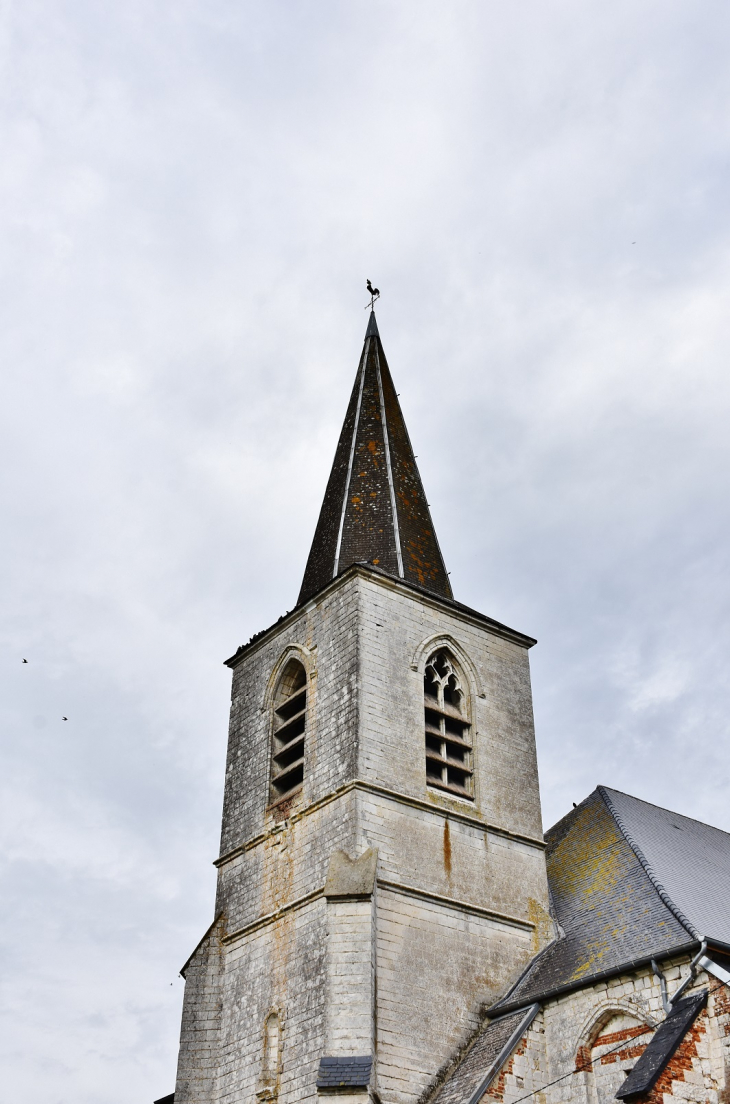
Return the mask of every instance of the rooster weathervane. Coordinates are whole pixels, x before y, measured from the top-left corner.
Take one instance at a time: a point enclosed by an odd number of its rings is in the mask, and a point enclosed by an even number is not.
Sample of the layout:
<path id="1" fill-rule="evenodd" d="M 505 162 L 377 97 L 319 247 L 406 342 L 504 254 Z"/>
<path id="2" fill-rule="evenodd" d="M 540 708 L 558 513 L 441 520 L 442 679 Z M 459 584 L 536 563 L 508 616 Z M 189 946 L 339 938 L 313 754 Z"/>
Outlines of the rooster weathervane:
<path id="1" fill-rule="evenodd" d="M 379 289 L 373 287 L 370 279 L 367 279 L 366 284 L 367 289 L 371 296 L 370 303 L 363 309 L 368 309 L 373 310 L 375 301 L 380 297 L 380 293 Z"/>

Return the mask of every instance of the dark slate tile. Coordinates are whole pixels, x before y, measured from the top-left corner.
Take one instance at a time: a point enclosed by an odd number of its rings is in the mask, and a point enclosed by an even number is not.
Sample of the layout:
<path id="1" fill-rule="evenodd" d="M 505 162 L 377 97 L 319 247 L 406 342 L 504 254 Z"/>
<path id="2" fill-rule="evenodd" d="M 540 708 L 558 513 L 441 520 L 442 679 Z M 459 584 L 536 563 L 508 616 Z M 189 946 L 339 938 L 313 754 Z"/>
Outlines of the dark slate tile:
<path id="1" fill-rule="evenodd" d="M 660 1024 L 649 1044 L 615 1095 L 619 1099 L 630 1099 L 647 1092 L 652 1088 L 669 1062 L 697 1016 L 707 1003 L 708 991 L 704 991 L 678 1001 L 664 1022 Z"/>
<path id="2" fill-rule="evenodd" d="M 324 1056 L 320 1060 L 317 1084 L 317 1088 L 367 1087 L 370 1080 L 372 1064 L 372 1056 Z"/>

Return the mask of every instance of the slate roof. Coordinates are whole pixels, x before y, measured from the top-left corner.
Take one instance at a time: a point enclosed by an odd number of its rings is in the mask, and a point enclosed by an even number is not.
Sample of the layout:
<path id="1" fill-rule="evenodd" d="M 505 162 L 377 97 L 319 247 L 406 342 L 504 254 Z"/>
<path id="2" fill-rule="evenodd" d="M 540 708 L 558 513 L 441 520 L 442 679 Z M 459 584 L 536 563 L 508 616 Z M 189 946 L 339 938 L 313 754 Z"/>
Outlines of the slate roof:
<path id="1" fill-rule="evenodd" d="M 432 1099 L 432 1104 L 469 1104 L 480 1099 L 485 1091 L 528 1028 L 538 1009 L 536 1005 L 487 1023 L 477 1035 L 466 1055 L 440 1088 Z"/>
<path id="2" fill-rule="evenodd" d="M 357 374 L 341 433 L 305 571 L 298 604 L 309 599 L 354 562 L 370 562 L 387 572 L 449 599 L 453 596 L 410 440 L 389 370 L 374 314 L 371 313 Z"/>
<path id="3" fill-rule="evenodd" d="M 320 1060 L 317 1084 L 317 1089 L 335 1089 L 349 1087 L 367 1087 L 370 1080 L 372 1061 L 372 1056 L 324 1056 Z"/>
<path id="4" fill-rule="evenodd" d="M 494 1012 L 525 1005 L 554 992 L 589 984 L 595 977 L 693 945 L 703 936 L 721 943 L 730 943 L 730 834 L 611 789 L 600 786 L 546 834 L 548 875 L 554 911 L 562 934 L 534 959 L 512 990 L 494 1008 Z"/>
<path id="5" fill-rule="evenodd" d="M 601 785 L 546 834 L 548 879 L 559 937 L 533 959 L 511 990 L 489 1011 L 492 1018 L 476 1034 L 453 1072 L 431 1098 L 432 1104 L 475 1104 L 518 1043 L 542 1000 L 588 985 L 602 976 L 627 972 L 640 963 L 681 951 L 695 950 L 702 936 L 711 944 L 730 944 L 730 834 Z M 655 1083 L 707 998 L 707 991 L 680 1000 L 660 1027 L 618 1095 L 630 1099 Z M 725 962 L 723 955 L 713 952 L 713 958 Z"/>
<path id="6" fill-rule="evenodd" d="M 676 1051 L 689 1028 L 703 1007 L 707 1004 L 708 990 L 704 990 L 677 1002 L 659 1027 L 646 1048 L 616 1093 L 617 1099 L 630 1099 L 648 1092 L 654 1085 Z"/>
<path id="7" fill-rule="evenodd" d="M 644 958 L 692 941 L 693 937 L 666 906 L 616 822 L 600 792 L 596 791 L 546 834 L 548 875 L 555 915 L 564 934 L 539 954 L 503 1003 L 527 1003 L 550 991 L 570 984 L 587 982 L 593 976 L 637 959 Z"/>
<path id="8" fill-rule="evenodd" d="M 704 937 L 730 945 L 730 834 L 708 825 L 606 787 L 599 788 L 626 836 L 642 854 L 644 864 L 690 930 L 698 937 Z"/>

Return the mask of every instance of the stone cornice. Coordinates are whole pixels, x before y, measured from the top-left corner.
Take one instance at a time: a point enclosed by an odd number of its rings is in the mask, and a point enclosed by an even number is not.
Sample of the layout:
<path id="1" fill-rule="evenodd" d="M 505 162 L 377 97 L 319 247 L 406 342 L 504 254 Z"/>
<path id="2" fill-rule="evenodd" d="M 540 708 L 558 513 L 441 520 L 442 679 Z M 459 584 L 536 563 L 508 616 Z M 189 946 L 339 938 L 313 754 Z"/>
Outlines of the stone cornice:
<path id="1" fill-rule="evenodd" d="M 473 903 L 426 891 L 397 882 L 378 878 L 377 886 L 395 893 L 475 916 L 531 934 L 535 928 L 534 924 L 511 915 L 498 912 Z M 302 908 L 315 901 L 325 897 L 325 886 L 323 885 L 313 891 L 281 906 L 277 909 L 258 918 L 222 938 L 221 942 L 226 946 L 275 922 L 288 913 Z"/>
<path id="2" fill-rule="evenodd" d="M 270 640 L 272 636 L 296 621 L 309 608 L 314 607 L 339 587 L 356 576 L 375 582 L 387 588 L 417 597 L 423 604 L 437 609 L 446 610 L 467 622 L 487 629 L 495 635 L 528 649 L 537 643 L 536 639 L 511 628 L 455 600 L 442 597 L 416 585 L 390 575 L 374 565 L 364 563 L 351 565 L 312 598 L 300 604 L 246 644 L 239 647 L 235 654 L 223 662 L 233 670 L 243 658 L 253 654 Z"/>
<path id="3" fill-rule="evenodd" d="M 355 791 L 368 793 L 460 823 L 519 844 L 544 851 L 546 845 L 542 839 L 508 830 L 449 806 L 436 805 L 424 800 L 363 780 L 354 780 L 292 814 L 287 823 L 294 823 L 312 814 L 330 803 Z M 285 830 L 282 824 L 276 824 L 222 855 L 213 862 L 219 868 Z"/>
<path id="4" fill-rule="evenodd" d="M 504 914 L 463 900 L 429 892 L 400 883 L 378 878 L 376 885 L 400 894 L 481 917 L 531 934 L 534 930 L 536 925 L 509 914 Z"/>

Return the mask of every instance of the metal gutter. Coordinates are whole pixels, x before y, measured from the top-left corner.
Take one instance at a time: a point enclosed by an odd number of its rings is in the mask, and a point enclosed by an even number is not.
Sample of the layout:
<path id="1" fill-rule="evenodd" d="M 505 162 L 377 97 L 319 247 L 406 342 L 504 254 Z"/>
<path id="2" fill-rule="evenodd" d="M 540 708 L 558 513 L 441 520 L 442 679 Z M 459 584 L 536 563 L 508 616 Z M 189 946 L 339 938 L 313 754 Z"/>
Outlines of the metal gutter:
<path id="1" fill-rule="evenodd" d="M 496 1005 L 487 1010 L 487 1016 L 495 1019 L 509 1012 L 514 1012 L 537 1001 L 541 1004 L 556 998 L 590 986 L 596 983 L 634 970 L 651 966 L 653 960 L 660 961 L 696 950 L 700 944 L 700 940 L 693 941 L 675 946 L 657 954 L 629 960 L 609 969 L 572 981 L 545 991 L 531 994 L 523 999 Z"/>
<path id="2" fill-rule="evenodd" d="M 698 965 L 708 973 L 715 977 L 726 985 L 730 986 L 730 973 L 705 955 L 699 957 Z"/>
<path id="3" fill-rule="evenodd" d="M 707 948 L 707 941 L 703 939 L 699 950 L 690 963 L 690 972 L 688 976 L 675 992 L 671 998 L 669 997 L 666 979 L 663 973 L 659 968 L 656 959 L 652 959 L 652 970 L 655 976 L 659 979 L 662 1003 L 665 1012 L 668 1016 L 673 1008 L 674 1004 L 681 996 L 687 987 L 694 981 L 697 971 L 696 967 L 702 960 Z"/>

